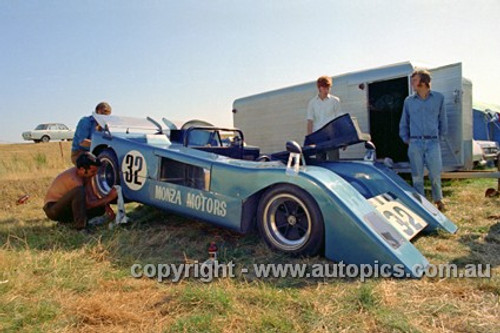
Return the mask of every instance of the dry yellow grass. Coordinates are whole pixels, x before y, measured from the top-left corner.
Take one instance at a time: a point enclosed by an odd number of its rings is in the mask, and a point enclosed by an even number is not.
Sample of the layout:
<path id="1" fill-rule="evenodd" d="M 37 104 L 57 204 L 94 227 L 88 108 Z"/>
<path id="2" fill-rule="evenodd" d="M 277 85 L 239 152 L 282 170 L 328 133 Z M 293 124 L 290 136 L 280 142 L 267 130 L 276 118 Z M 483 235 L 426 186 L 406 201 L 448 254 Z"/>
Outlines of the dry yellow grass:
<path id="1" fill-rule="evenodd" d="M 25 144 L 0 144 L 0 180 L 22 180 L 35 179 L 41 177 L 52 177 L 54 174 L 54 170 L 64 169 L 71 166 L 70 154 L 71 142 L 52 142 L 54 143 L 42 144 L 27 143 Z M 38 177 L 33 177 L 34 173 Z"/>
<path id="2" fill-rule="evenodd" d="M 0 331 L 109 332 L 381 332 L 500 332 L 500 268 L 500 198 L 486 199 L 483 195 L 485 188 L 497 186 L 494 180 L 456 181 L 446 184 L 445 189 L 450 208 L 449 216 L 461 228 L 456 235 L 437 234 L 418 238 L 414 243 L 433 264 L 454 262 L 460 265 L 471 263 L 491 264 L 493 277 L 489 279 L 442 279 L 425 277 L 419 280 L 375 279 L 364 282 L 354 279 L 276 279 L 260 280 L 253 277 L 216 280 L 206 284 L 193 279 L 182 280 L 178 283 L 161 283 L 145 278 L 135 279 L 130 276 L 130 267 L 133 262 L 168 263 L 182 262 L 185 256 L 202 260 L 206 258 L 206 243 L 215 239 L 219 243 L 221 259 L 249 264 L 256 262 L 328 263 L 324 258 L 293 259 L 269 251 L 255 234 L 241 235 L 203 223 L 178 217 L 134 204 L 127 205 L 130 215 L 141 222 L 130 227 L 110 231 L 103 228 L 95 236 L 85 237 L 47 220 L 41 209 L 45 189 L 56 174 L 69 166 L 69 143 L 63 143 L 63 157 L 58 143 L 0 146 L 2 202 L 0 210 Z M 32 195 L 25 205 L 15 205 L 16 198 L 25 193 Z"/>

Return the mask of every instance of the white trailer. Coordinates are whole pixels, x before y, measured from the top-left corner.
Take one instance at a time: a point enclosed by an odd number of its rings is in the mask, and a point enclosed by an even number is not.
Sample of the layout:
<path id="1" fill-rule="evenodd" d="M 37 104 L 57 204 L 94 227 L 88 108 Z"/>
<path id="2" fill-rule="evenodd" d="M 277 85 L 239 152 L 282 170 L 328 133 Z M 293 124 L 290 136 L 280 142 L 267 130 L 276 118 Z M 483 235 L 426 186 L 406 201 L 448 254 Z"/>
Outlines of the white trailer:
<path id="1" fill-rule="evenodd" d="M 409 169 L 407 147 L 399 137 L 399 125 L 404 99 L 411 93 L 410 76 L 417 66 L 409 61 L 377 68 L 333 76 L 332 93 L 340 98 L 343 111 L 356 118 L 362 131 L 370 134 L 373 141 L 377 148 L 377 159 L 392 158 L 397 169 Z M 244 130 L 246 143 L 260 147 L 262 153 L 269 153 L 284 150 L 285 140 L 294 140 L 302 144 L 306 133 L 306 109 L 309 100 L 317 94 L 316 81 L 306 83 L 238 99 L 233 102 L 233 114 L 234 126 Z M 445 106 L 448 118 L 448 136 L 441 142 L 444 171 L 472 170 L 472 141 L 473 137 L 472 116 L 472 82 L 462 76 L 462 63 L 457 63 L 429 69 L 432 76 L 432 89 L 441 92 L 445 98 Z M 340 153 L 341 159 L 354 159 L 363 158 L 365 150 L 363 145 L 355 145 Z"/>

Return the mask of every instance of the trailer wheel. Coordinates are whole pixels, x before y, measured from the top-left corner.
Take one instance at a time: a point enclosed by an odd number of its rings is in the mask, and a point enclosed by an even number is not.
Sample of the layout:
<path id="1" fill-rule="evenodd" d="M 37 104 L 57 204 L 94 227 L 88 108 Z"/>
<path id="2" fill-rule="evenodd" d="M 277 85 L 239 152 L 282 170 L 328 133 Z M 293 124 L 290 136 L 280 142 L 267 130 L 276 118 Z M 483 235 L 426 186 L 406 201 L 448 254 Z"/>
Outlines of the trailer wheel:
<path id="1" fill-rule="evenodd" d="M 291 185 L 279 185 L 265 192 L 258 205 L 258 226 L 259 232 L 269 246 L 274 249 L 294 255 L 299 255 L 312 256 L 317 254 L 322 246 L 324 235 L 324 227 L 322 215 L 316 202 L 311 196 L 301 189 Z"/>
<path id="2" fill-rule="evenodd" d="M 107 148 L 97 155 L 100 160 L 101 160 L 102 164 L 98 171 L 97 175 L 95 177 L 96 189 L 101 196 L 105 196 L 110 192 L 114 185 L 119 185 L 120 183 L 118 161 L 115 152 L 111 149 Z"/>

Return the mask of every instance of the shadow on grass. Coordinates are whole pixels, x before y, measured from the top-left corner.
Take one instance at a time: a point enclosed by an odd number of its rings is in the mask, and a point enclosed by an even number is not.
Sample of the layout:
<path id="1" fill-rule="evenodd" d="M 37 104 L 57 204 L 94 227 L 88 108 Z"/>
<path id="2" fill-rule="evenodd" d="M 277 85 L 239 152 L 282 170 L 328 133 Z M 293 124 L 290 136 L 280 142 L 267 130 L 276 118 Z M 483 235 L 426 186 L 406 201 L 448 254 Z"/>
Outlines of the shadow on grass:
<path id="1" fill-rule="evenodd" d="M 452 180 L 448 179 L 442 179 L 442 183 L 441 181 L 443 196 L 444 198 L 449 197 L 451 197 L 456 190 L 456 188 L 454 188 Z M 425 197 L 431 202 L 433 202 L 432 198 L 431 183 L 428 177 L 424 177 L 424 185 Z M 400 177 L 408 183 L 408 185 L 412 186 L 412 181 L 411 174 L 409 173 L 405 173 L 403 174 L 399 174 Z"/>
<path id="2" fill-rule="evenodd" d="M 479 233 L 475 233 L 462 236 L 458 241 L 470 248 L 470 255 L 453 260 L 452 263 L 457 265 L 459 267 L 464 267 L 469 264 L 490 264 L 492 268 L 500 265 L 500 256 L 498 255 L 500 252 L 500 222 L 498 222 L 489 228 L 487 235 L 483 239 Z"/>
<path id="3" fill-rule="evenodd" d="M 278 287 L 300 287 L 327 281 L 319 278 L 299 278 L 294 276 L 275 278 L 259 278 L 252 269 L 254 264 L 303 264 L 309 266 L 313 264 L 334 264 L 323 257 L 297 258 L 270 250 L 255 230 L 243 234 L 205 222 L 168 213 L 151 207 L 139 205 L 127 214 L 132 222 L 122 226 L 116 226 L 111 230 L 106 226 L 100 226 L 90 235 L 81 234 L 68 225 L 56 223 L 44 218 L 21 221 L 14 219 L 0 221 L 0 241 L 3 249 L 14 251 L 64 251 L 68 252 L 84 248 L 93 258 L 104 258 L 125 275 L 130 275 L 131 266 L 135 264 L 146 265 L 194 263 L 202 263 L 209 258 L 208 247 L 211 242 L 216 242 L 218 249 L 218 259 L 220 263 L 235 263 L 236 278 L 246 282 L 259 281 Z M 332 279 L 330 281 L 356 281 L 356 279 Z M 241 273 L 241 267 L 250 268 L 248 274 Z M 189 277 L 189 281 L 200 280 Z"/>
<path id="4" fill-rule="evenodd" d="M 28 220 L 21 220 L 14 218 L 0 220 L 0 243 L 5 248 L 12 250 L 54 250 L 71 251 L 81 246 L 98 242 L 105 246 L 109 245 L 110 249 L 117 249 L 116 254 L 120 254 L 121 249 L 126 253 L 135 254 L 139 258 L 151 257 L 156 258 L 172 258 L 172 254 L 180 254 L 179 260 L 184 260 L 184 252 L 189 256 L 198 256 L 206 257 L 208 245 L 211 241 L 215 241 L 221 245 L 219 250 L 227 251 L 225 248 L 226 244 L 236 245 L 240 242 L 254 244 L 260 240 L 247 236 L 203 222 L 163 212 L 150 207 L 139 206 L 127 214 L 132 222 L 122 226 L 115 226 L 111 231 L 106 224 L 93 229 L 93 234 L 87 235 L 78 232 L 69 224 L 53 222 L 45 218 L 39 218 Z"/>
<path id="5" fill-rule="evenodd" d="M 263 277 L 257 275 L 254 264 L 298 264 L 293 267 L 306 266 L 309 273 L 312 265 L 321 264 L 325 267 L 333 267 L 333 262 L 323 257 L 297 258 L 270 250 L 255 230 L 244 235 L 212 224 L 168 213 L 151 207 L 139 205 L 127 213 L 132 222 L 122 226 L 117 226 L 110 230 L 107 225 L 98 227 L 92 235 L 82 235 L 68 225 L 60 224 L 42 218 L 22 221 L 10 218 L 5 220 L 0 220 L 0 241 L 4 249 L 15 251 L 29 250 L 34 251 L 71 251 L 83 249 L 93 258 L 102 258 L 111 263 L 113 267 L 120 271 L 120 276 L 131 276 L 131 268 L 135 263 L 144 266 L 150 264 L 155 266 L 162 264 L 202 263 L 208 259 L 208 247 L 211 242 L 216 242 L 218 249 L 218 258 L 220 263 L 235 263 L 235 279 L 248 282 L 257 282 L 280 288 L 297 288 L 324 283 L 332 284 L 356 282 L 360 279 L 344 278 L 336 278 L 331 271 L 327 278 L 306 277 L 301 273 L 277 274 L 285 277 Z M 497 255 L 500 251 L 500 222 L 476 235 L 463 236 L 458 240 L 471 248 L 470 256 L 455 259 L 452 263 L 464 268 L 467 264 L 490 264 L 494 267 L 500 265 L 500 259 Z M 202 280 L 191 277 L 186 281 L 197 282 Z M 432 237 L 447 237 L 436 232 Z M 166 278 L 163 282 L 170 283 L 172 278 Z M 241 268 L 247 268 L 248 272 L 243 274 Z M 482 235 L 489 233 L 482 241 Z"/>
<path id="6" fill-rule="evenodd" d="M 77 232 L 63 225 L 44 219 L 41 218 L 37 219 L 26 220 L 21 223 L 16 219 L 8 219 L 0 221 L 0 241 L 4 249 L 17 250 L 63 250 L 70 251 L 80 247 L 84 243 L 82 238 L 78 236 Z"/>

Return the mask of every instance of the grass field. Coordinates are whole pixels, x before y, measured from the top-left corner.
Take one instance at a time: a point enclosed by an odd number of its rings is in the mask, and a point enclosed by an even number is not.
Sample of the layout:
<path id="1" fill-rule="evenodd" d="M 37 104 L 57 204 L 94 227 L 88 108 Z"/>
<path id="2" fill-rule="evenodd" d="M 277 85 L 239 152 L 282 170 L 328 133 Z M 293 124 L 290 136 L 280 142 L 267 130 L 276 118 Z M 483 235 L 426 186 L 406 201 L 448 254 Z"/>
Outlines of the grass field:
<path id="1" fill-rule="evenodd" d="M 0 145 L 0 186 L 2 192 L 0 210 L 0 332 L 308 332 L 500 332 L 500 326 L 500 198 L 484 198 L 484 189 L 497 186 L 496 180 L 471 180 L 444 182 L 444 192 L 449 208 L 448 216 L 460 227 L 456 235 L 439 234 L 417 238 L 414 243 L 432 264 L 454 263 L 462 267 L 468 264 L 491 264 L 492 278 L 468 279 L 449 278 L 395 279 L 372 279 L 362 282 L 358 279 L 301 279 L 295 278 L 259 279 L 250 274 L 205 283 L 195 279 L 158 283 L 155 279 L 131 277 L 130 268 L 135 263 L 181 263 L 188 259 L 201 261 L 207 259 L 207 247 L 210 241 L 216 241 L 219 247 L 219 259 L 224 262 L 232 261 L 239 265 L 250 265 L 254 263 L 329 263 L 323 258 L 292 258 L 270 251 L 255 233 L 242 235 L 194 220 L 180 217 L 136 204 L 126 204 L 133 223 L 126 227 L 109 230 L 102 226 L 94 235 L 86 236 L 48 220 L 41 209 L 46 189 L 56 174 L 70 166 L 68 143 Z M 31 196 L 24 205 L 16 205 L 16 199 L 25 193 Z"/>

